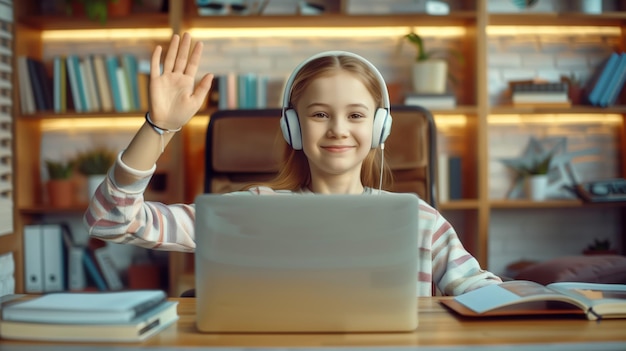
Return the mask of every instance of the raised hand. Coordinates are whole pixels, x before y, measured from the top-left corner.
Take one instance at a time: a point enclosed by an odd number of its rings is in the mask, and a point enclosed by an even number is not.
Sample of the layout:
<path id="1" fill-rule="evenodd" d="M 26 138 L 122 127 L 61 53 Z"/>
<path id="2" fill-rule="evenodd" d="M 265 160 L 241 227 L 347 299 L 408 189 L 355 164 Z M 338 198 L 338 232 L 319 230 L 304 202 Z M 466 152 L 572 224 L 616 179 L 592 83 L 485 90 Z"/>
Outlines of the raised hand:
<path id="1" fill-rule="evenodd" d="M 186 124 L 197 112 L 208 93 L 213 78 L 213 74 L 205 74 L 196 85 L 195 78 L 199 64 L 203 47 L 202 42 L 196 42 L 190 53 L 191 36 L 186 32 L 181 39 L 179 35 L 173 35 L 166 53 L 163 64 L 163 71 L 160 70 L 160 63 L 162 47 L 158 45 L 153 52 L 151 60 L 150 101 L 150 110 L 151 120 L 162 129 L 174 130 Z"/>

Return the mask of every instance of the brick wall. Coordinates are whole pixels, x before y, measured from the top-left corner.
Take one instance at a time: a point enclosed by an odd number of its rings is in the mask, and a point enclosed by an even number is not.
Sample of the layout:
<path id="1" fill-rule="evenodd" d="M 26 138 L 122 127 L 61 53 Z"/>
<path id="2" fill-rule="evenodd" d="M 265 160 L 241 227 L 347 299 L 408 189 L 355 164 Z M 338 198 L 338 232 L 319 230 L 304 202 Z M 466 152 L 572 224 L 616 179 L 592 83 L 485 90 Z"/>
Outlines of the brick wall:
<path id="1" fill-rule="evenodd" d="M 355 52 L 368 58 L 378 67 L 388 83 L 395 82 L 405 89 L 411 87 L 408 80 L 414 49 L 407 46 L 398 52 L 398 38 L 350 38 L 246 39 L 228 39 L 206 40 L 204 55 L 200 71 L 219 73 L 226 73 L 231 71 L 263 73 L 283 80 L 300 61 L 319 51 L 341 49 Z M 611 210 L 580 209 L 520 210 L 493 210 L 490 231 L 489 269 L 501 274 L 508 263 L 521 259 L 542 259 L 565 254 L 577 254 L 594 238 L 609 238 L 620 248 L 620 233 L 619 212 Z M 605 35 L 540 36 L 524 35 L 514 37 L 502 36 L 492 37 L 488 44 L 489 55 L 488 74 L 490 100 L 494 104 L 501 101 L 508 80 L 538 78 L 554 80 L 563 74 L 575 73 L 586 80 L 608 55 L 619 38 Z M 503 198 L 513 176 L 500 164 L 499 159 L 518 156 L 531 135 L 543 138 L 555 136 L 567 136 L 570 149 L 597 148 L 600 152 L 577 163 L 577 169 L 585 180 L 618 175 L 616 147 L 618 143 L 615 124 L 592 123 L 586 124 L 550 125 L 529 123 L 520 125 L 497 124 L 490 127 L 489 136 L 490 198 Z M 77 52 L 110 53 L 130 52 L 147 59 L 155 42 L 116 41 L 108 43 L 49 43 L 44 48 L 44 57 L 49 60 L 55 55 Z M 461 45 L 461 38 L 427 38 L 430 47 L 448 47 Z M 277 91 L 269 96 L 278 104 L 281 92 Z M 446 140 L 447 135 L 441 135 L 442 140 Z"/>

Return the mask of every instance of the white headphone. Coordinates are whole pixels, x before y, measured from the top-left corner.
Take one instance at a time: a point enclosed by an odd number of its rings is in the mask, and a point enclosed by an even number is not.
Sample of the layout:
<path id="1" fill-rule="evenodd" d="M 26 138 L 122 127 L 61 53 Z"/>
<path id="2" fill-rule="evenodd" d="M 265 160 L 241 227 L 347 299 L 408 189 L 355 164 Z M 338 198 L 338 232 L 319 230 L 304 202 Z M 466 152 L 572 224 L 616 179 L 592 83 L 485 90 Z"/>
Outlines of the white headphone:
<path id="1" fill-rule="evenodd" d="M 300 126 L 297 112 L 289 106 L 293 82 L 298 73 L 305 65 L 314 60 L 322 57 L 335 56 L 347 56 L 355 58 L 366 64 L 375 75 L 379 83 L 382 93 L 383 103 L 383 107 L 377 109 L 374 118 L 373 134 L 371 147 L 376 148 L 384 142 L 390 133 L 392 121 L 392 117 L 390 114 L 390 107 L 389 96 L 386 84 L 381 74 L 373 64 L 364 58 L 354 53 L 343 51 L 327 51 L 315 55 L 300 63 L 294 70 L 288 79 L 284 91 L 282 109 L 282 115 L 280 121 L 281 129 L 284 137 L 288 144 L 295 150 L 302 150 L 302 140 Z"/>

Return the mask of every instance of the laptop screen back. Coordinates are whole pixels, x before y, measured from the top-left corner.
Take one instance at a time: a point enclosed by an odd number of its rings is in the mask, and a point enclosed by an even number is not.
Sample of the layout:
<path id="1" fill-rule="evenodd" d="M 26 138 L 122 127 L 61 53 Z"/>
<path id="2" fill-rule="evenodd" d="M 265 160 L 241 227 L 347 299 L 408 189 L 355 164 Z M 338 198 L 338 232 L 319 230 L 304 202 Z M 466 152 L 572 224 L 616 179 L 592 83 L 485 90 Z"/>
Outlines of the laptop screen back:
<path id="1" fill-rule="evenodd" d="M 195 263 L 198 330 L 208 332 L 304 332 L 405 331 L 417 328 L 417 313 L 416 300 L 418 235 L 417 224 L 418 198 L 410 194 L 352 195 L 284 195 L 267 196 L 202 194 L 196 200 L 196 245 Z"/>

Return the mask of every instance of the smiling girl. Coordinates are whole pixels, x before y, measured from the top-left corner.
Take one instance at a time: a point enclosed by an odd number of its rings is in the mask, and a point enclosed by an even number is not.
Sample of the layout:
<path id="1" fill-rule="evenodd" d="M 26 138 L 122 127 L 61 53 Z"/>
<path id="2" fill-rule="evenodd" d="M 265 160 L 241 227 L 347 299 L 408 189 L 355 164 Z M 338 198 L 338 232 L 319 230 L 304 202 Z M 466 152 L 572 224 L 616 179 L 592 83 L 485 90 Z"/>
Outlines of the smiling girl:
<path id="1" fill-rule="evenodd" d="M 276 178 L 266 184 L 258 184 L 238 193 L 254 195 L 277 194 L 374 194 L 382 178 L 389 177 L 386 169 L 381 172 L 380 147 L 389 132 L 391 120 L 387 90 L 379 72 L 364 58 L 350 53 L 330 52 L 316 55 L 298 66 L 290 78 L 285 91 L 283 116 L 281 122 L 287 149 L 285 163 Z M 207 73 L 196 85 L 195 79 L 202 50 L 202 42 L 197 42 L 191 50 L 191 37 L 187 33 L 181 37 L 173 35 L 160 72 L 161 46 L 156 46 L 151 59 L 150 109 L 143 124 L 126 149 L 119 154 L 116 162 L 94 196 L 84 216 L 90 235 L 117 243 L 127 243 L 159 250 L 195 251 L 194 231 L 195 207 L 191 204 L 166 204 L 144 201 L 143 194 L 156 167 L 156 162 L 172 136 L 196 114 L 209 90 L 213 76 Z M 432 207 L 420 199 L 420 233 L 418 289 L 418 296 L 431 296 L 433 283 L 443 294 L 456 295 L 485 285 L 501 283 L 500 278 L 480 268 L 478 262 L 465 250 L 452 226 Z"/>

